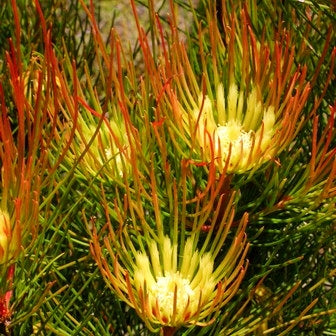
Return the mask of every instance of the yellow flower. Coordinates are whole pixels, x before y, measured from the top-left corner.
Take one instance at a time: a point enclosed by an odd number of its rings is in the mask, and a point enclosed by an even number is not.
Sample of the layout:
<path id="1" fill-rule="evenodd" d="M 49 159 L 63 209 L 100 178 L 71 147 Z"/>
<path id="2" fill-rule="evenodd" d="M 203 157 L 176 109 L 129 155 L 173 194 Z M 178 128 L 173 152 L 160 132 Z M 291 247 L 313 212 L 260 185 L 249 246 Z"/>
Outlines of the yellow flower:
<path id="1" fill-rule="evenodd" d="M 216 104 L 212 103 L 208 96 L 199 99 L 201 108 L 193 110 L 193 116 L 197 131 L 197 139 L 203 150 L 207 160 L 214 158 L 216 164 L 220 170 L 226 169 L 229 172 L 242 172 L 250 169 L 257 164 L 260 164 L 272 158 L 276 150 L 272 143 L 275 139 L 276 128 L 275 127 L 276 117 L 273 106 L 263 107 L 262 101 L 258 100 L 255 88 L 248 94 L 245 111 L 243 114 L 243 93 L 238 91 L 237 85 L 233 84 L 229 87 L 228 97 L 225 99 L 223 86 L 220 82 L 217 89 Z"/>
<path id="2" fill-rule="evenodd" d="M 10 218 L 7 212 L 0 209 L 0 265 L 5 263 L 10 260 L 18 254 L 20 249 L 20 240 L 19 231 L 17 225 L 13 230 Z"/>
<path id="3" fill-rule="evenodd" d="M 85 121 L 82 114 L 78 120 L 76 137 L 72 144 L 72 150 L 77 156 L 87 150 L 83 157 L 79 163 L 79 169 L 84 172 L 88 172 L 93 176 L 107 176 L 111 178 L 119 178 L 129 171 L 130 163 L 130 145 L 124 123 L 121 121 L 119 122 L 111 121 L 106 118 L 99 127 L 97 117 L 95 121 L 90 115 Z"/>
<path id="4" fill-rule="evenodd" d="M 178 257 L 178 249 L 177 245 L 172 244 L 170 238 L 166 236 L 163 241 L 163 247 L 160 254 L 158 244 L 154 241 L 151 242 L 149 248 L 149 255 L 137 251 L 135 258 L 134 276 L 132 283 L 136 292 L 145 295 L 148 306 L 147 318 L 153 323 L 176 327 L 203 319 L 207 311 L 204 307 L 208 304 L 212 303 L 217 294 L 216 288 L 218 281 L 213 273 L 214 261 L 209 253 L 200 256 L 198 251 L 193 249 L 194 240 L 190 237 L 186 243 L 183 255 Z M 163 259 L 162 267 L 160 264 L 160 259 Z M 178 259 L 180 259 L 180 267 L 178 267 Z"/>
<path id="5" fill-rule="evenodd" d="M 310 91 L 310 85 L 306 81 L 306 67 L 294 66 L 294 52 L 288 32 L 275 32 L 275 39 L 266 41 L 263 36 L 258 40 L 254 34 L 246 7 L 238 13 L 226 8 L 223 3 L 224 28 L 217 20 L 216 12 L 209 8 L 207 14 L 208 26 L 203 27 L 201 22 L 196 23 L 200 29 L 196 45 L 190 40 L 189 50 L 197 50 L 197 55 L 190 56 L 176 33 L 172 32 L 172 46 L 171 53 L 167 53 L 163 49 L 161 64 L 152 80 L 152 85 L 160 102 L 160 111 L 164 116 L 177 150 L 186 158 L 196 159 L 203 163 L 214 162 L 220 172 L 237 173 L 252 172 L 266 162 L 272 160 L 278 162 L 277 156 L 292 142 L 303 123 L 302 112 Z M 145 57 L 150 58 L 149 53 L 144 49 Z"/>
<path id="6" fill-rule="evenodd" d="M 220 223 L 214 218 L 208 230 L 202 234 L 200 239 L 200 228 L 190 231 L 187 239 L 183 238 L 186 233 L 183 229 L 179 232 L 172 228 L 171 236 L 163 235 L 159 228 L 158 235 L 150 229 L 142 234 L 127 227 L 116 236 L 110 226 L 109 234 L 104 240 L 103 247 L 94 229 L 91 251 L 107 284 L 118 297 L 136 310 L 137 314 L 142 318 L 150 331 L 167 330 L 172 333 L 183 326 L 205 326 L 214 322 L 222 307 L 231 299 L 238 289 L 245 273 L 247 264 L 246 255 L 248 247 L 245 231 L 248 215 L 244 215 L 230 244 L 225 243 L 233 218 L 233 212 L 227 209 Z"/>

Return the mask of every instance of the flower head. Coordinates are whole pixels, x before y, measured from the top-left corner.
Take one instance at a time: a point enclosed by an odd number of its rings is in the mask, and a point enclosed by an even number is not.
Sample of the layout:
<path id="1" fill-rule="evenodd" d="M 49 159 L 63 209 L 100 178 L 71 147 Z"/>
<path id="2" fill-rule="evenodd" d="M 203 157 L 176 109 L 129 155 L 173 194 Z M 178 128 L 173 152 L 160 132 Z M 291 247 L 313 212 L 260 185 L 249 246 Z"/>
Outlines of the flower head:
<path id="1" fill-rule="evenodd" d="M 134 91 L 133 87 L 135 79 L 132 68 L 130 64 L 125 65 L 121 60 L 122 48 L 118 36 L 113 32 L 111 36 L 111 44 L 117 51 L 109 56 L 107 49 L 99 49 L 96 56 L 105 60 L 106 73 L 102 72 L 94 84 L 92 78 L 92 75 L 87 67 L 84 77 L 80 77 L 70 59 L 66 58 L 64 64 L 60 65 L 55 55 L 54 61 L 58 66 L 53 68 L 55 87 L 60 90 L 58 94 L 60 98 L 58 105 L 62 115 L 62 122 L 58 123 L 57 132 L 53 146 L 59 152 L 59 143 L 64 143 L 64 159 L 63 166 L 68 170 L 76 169 L 77 176 L 87 179 L 96 178 L 102 181 L 113 181 L 118 183 L 129 174 L 132 161 L 132 153 L 141 152 L 138 137 L 138 131 L 133 124 L 140 120 L 137 115 L 130 117 L 129 108 L 134 105 L 130 102 L 130 98 Z M 127 72 L 128 85 L 124 87 L 122 79 Z M 54 158 L 60 156 L 58 152 L 49 154 Z M 74 93 L 69 90 L 70 86 L 75 86 Z M 82 3 L 84 9 L 90 13 L 88 8 Z M 137 147 L 137 150 L 131 151 L 131 147 Z M 90 19 L 94 19 L 89 13 Z M 95 21 L 91 25 L 96 26 Z"/>
<path id="2" fill-rule="evenodd" d="M 71 152 L 67 155 L 71 155 L 74 159 L 83 153 L 85 153 L 79 163 L 78 169 L 83 172 L 88 172 L 93 176 L 107 176 L 114 180 L 122 177 L 129 171 L 130 163 L 130 147 L 129 138 L 124 121 L 110 120 L 106 117 L 100 125 L 99 119 L 92 116 L 88 110 L 77 119 L 77 129 L 76 136 L 71 146 Z"/>
<path id="3" fill-rule="evenodd" d="M 246 104 L 245 113 L 243 113 L 242 93 L 238 91 L 237 85 L 233 84 L 229 87 L 227 99 L 225 99 L 223 83 L 219 83 L 216 92 L 216 102 L 215 106 L 207 95 L 200 104 L 201 108 L 194 109 L 193 113 L 193 117 L 197 124 L 196 129 L 196 137 L 208 160 L 214 157 L 216 164 L 220 170 L 226 168 L 228 172 L 236 171 L 241 172 L 252 168 L 254 165 L 259 164 L 273 156 L 275 149 L 271 144 L 274 139 L 276 131 L 275 125 L 276 117 L 273 106 L 263 107 L 261 100 L 258 100 L 256 89 L 254 89 L 248 94 Z"/>
<path id="4" fill-rule="evenodd" d="M 13 229 L 11 223 L 10 218 L 7 212 L 0 209 L 0 265 L 5 263 L 10 260 L 18 254 L 20 250 L 20 231 L 17 227 Z"/>
<path id="5" fill-rule="evenodd" d="M 231 299 L 238 289 L 245 272 L 247 263 L 245 259 L 248 247 L 245 231 L 247 215 L 243 216 L 237 228 L 232 228 L 234 215 L 233 196 L 225 201 L 222 195 L 215 205 L 212 197 L 203 203 L 207 205 L 194 213 L 188 213 L 178 207 L 176 187 L 173 192 L 172 204 L 160 209 L 156 192 L 152 197 L 154 219 L 150 218 L 151 209 L 148 203 L 144 209 L 142 204 L 133 200 L 132 194 L 128 194 L 127 206 L 123 209 L 116 204 L 113 208 L 120 227 L 116 232 L 109 219 L 105 228 L 109 230 L 102 243 L 100 236 L 104 234 L 104 230 L 98 235 L 94 228 L 91 251 L 107 284 L 119 298 L 135 309 L 150 330 L 155 331 L 161 328 L 170 328 L 175 330 L 183 326 L 207 325 L 213 322 L 223 306 Z M 192 228 L 187 229 L 183 223 L 185 217 L 192 218 L 193 222 Z M 206 231 L 202 232 L 202 226 L 207 218 L 210 221 Z M 230 231 L 233 237 L 231 242 L 227 235 Z M 164 209 L 171 208 L 171 213 L 167 214 Z M 216 210 L 211 211 L 211 217 L 208 211 L 212 207 Z M 153 180 L 156 174 L 151 174 Z M 210 202 L 210 208 L 206 207 Z M 171 222 L 170 226 L 166 221 Z"/>
<path id="6" fill-rule="evenodd" d="M 182 326 L 199 325 L 205 325 L 213 323 L 215 314 L 227 303 L 237 290 L 245 272 L 244 261 L 247 246 L 244 233 L 240 232 L 228 250 L 226 257 L 215 266 L 216 255 L 212 251 L 206 252 L 196 247 L 197 239 L 194 235 L 186 240 L 183 250 L 166 235 L 162 240 L 146 239 L 148 249 L 144 251 L 140 249 L 134 251 L 134 260 L 127 264 L 123 264 L 122 260 L 130 258 L 125 250 L 120 253 L 107 248 L 113 261 L 109 264 L 101 254 L 101 250 L 95 241 L 93 251 L 94 255 L 108 284 L 119 297 L 133 307 L 151 330 L 164 326 L 178 328 Z M 129 251 L 135 248 L 132 246 L 125 246 Z"/>
<path id="7" fill-rule="evenodd" d="M 207 253 L 200 255 L 198 250 L 193 249 L 193 239 L 189 238 L 186 243 L 183 255 L 178 257 L 177 253 L 178 249 L 171 241 L 169 237 L 165 236 L 163 240 L 163 247 L 160 252 L 157 242 L 151 240 L 149 248 L 149 255 L 137 251 L 135 258 L 134 276 L 131 282 L 137 292 L 145 296 L 148 306 L 148 317 L 154 324 L 157 323 L 174 327 L 192 323 L 194 319 L 198 319 L 202 320 L 208 310 L 203 308 L 213 302 L 217 294 L 216 288 L 218 281 L 213 273 L 214 265 L 214 261 L 211 254 Z M 160 259 L 164 260 L 160 266 Z M 178 259 L 180 259 L 180 266 L 178 266 Z M 166 259 L 163 253 L 167 255 Z"/>
<path id="8" fill-rule="evenodd" d="M 275 32 L 274 41 L 261 37 L 258 41 L 253 31 L 247 8 L 238 13 L 229 9 L 223 9 L 223 28 L 217 20 L 216 12 L 209 8 L 207 17 L 208 27 L 203 27 L 199 21 L 200 31 L 197 44 L 192 44 L 191 51 L 198 50 L 198 55 L 189 55 L 172 26 L 172 42 L 174 46 L 169 55 L 163 49 L 161 66 L 157 68 L 163 83 L 161 87 L 157 84 L 159 76 L 153 77 L 153 86 L 157 91 L 158 97 L 165 96 L 159 109 L 177 136 L 174 142 L 182 155 L 188 155 L 206 162 L 214 162 L 220 172 L 241 173 L 256 169 L 266 162 L 276 158 L 279 153 L 286 148 L 294 138 L 302 124 L 301 114 L 310 90 L 309 83 L 305 82 L 306 68 L 294 65 L 294 49 L 288 32 Z M 150 57 L 149 53 L 143 48 L 146 58 Z M 224 35 L 220 29 L 226 30 Z M 186 151 L 187 146 L 191 151 Z"/>

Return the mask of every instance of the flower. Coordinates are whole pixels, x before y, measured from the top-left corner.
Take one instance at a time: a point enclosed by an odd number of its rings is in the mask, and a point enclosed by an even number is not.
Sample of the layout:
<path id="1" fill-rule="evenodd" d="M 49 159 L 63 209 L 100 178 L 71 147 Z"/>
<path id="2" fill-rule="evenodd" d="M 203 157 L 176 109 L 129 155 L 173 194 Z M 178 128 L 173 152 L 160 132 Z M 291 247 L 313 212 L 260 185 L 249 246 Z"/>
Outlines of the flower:
<path id="1" fill-rule="evenodd" d="M 241 172 L 245 170 L 250 169 L 256 164 L 271 159 L 275 151 L 271 145 L 275 135 L 275 125 L 276 117 L 273 106 L 263 107 L 261 100 L 258 101 L 256 89 L 254 89 L 248 94 L 245 113 L 243 114 L 243 105 L 239 97 L 243 97 L 243 93 L 239 92 L 236 84 L 232 84 L 229 88 L 227 100 L 225 99 L 223 83 L 219 83 L 217 90 L 217 100 L 214 108 L 208 96 L 204 98 L 202 109 L 195 108 L 193 112 L 194 121 L 197 121 L 197 139 L 206 154 L 208 161 L 214 155 L 215 161 L 221 171 L 226 167 L 228 172 Z M 217 123 L 214 116 L 217 115 Z"/>
<path id="2" fill-rule="evenodd" d="M 114 32 L 111 37 L 111 43 L 116 49 L 117 65 L 106 49 L 99 50 L 97 57 L 101 56 L 108 62 L 104 65 L 108 71 L 101 74 L 94 84 L 90 72 L 86 67 L 85 75 L 81 77 L 68 57 L 61 65 L 56 57 L 53 53 L 53 61 L 57 66 L 52 67 L 51 80 L 54 84 L 53 89 L 57 91 L 58 102 L 57 107 L 60 111 L 61 121 L 56 124 L 57 131 L 49 153 L 51 160 L 56 162 L 59 157 L 64 158 L 62 165 L 67 171 L 75 170 L 77 176 L 86 180 L 91 178 L 106 182 L 112 181 L 119 183 L 128 176 L 133 159 L 132 155 L 138 155 L 142 149 L 139 140 L 138 129 L 133 125 L 143 121 L 136 114 L 130 115 L 130 106 L 135 105 L 133 101 L 134 91 L 133 87 L 135 80 L 132 65 L 127 63 L 127 67 L 120 60 L 122 48 L 118 37 Z M 124 86 L 122 79 L 126 72 L 128 83 Z M 69 88 L 74 86 L 74 94 Z M 60 155 L 60 143 L 63 147 Z M 131 147 L 137 148 L 131 151 Z"/>
<path id="3" fill-rule="evenodd" d="M 104 121 L 99 126 L 99 120 L 94 120 L 91 116 L 82 114 L 77 121 L 77 129 L 76 136 L 71 145 L 73 154 L 67 153 L 73 156 L 73 159 L 80 154 L 85 153 L 79 163 L 79 169 L 83 172 L 88 172 L 93 176 L 108 176 L 112 179 L 120 178 L 129 172 L 130 162 L 130 146 L 125 124 L 123 121 L 118 122 L 104 118 Z"/>
<path id="4" fill-rule="evenodd" d="M 243 216 L 235 233 L 231 229 L 234 216 L 231 199 L 223 209 L 224 202 L 220 201 L 217 206 L 210 224 L 203 233 L 200 226 L 196 224 L 192 230 L 179 229 L 175 219 L 175 225 L 169 228 L 170 234 L 164 234 L 162 225 L 157 220 L 157 228 L 153 229 L 143 220 L 139 219 L 139 224 L 128 225 L 116 232 L 108 218 L 108 233 L 101 243 L 100 237 L 104 230 L 98 235 L 94 227 L 91 248 L 92 254 L 107 284 L 118 297 L 136 310 L 137 314 L 142 318 L 149 330 L 154 332 L 162 329 L 165 334 L 171 334 L 178 329 L 184 326 L 205 326 L 214 322 L 221 309 L 234 295 L 237 291 L 245 273 L 247 264 L 246 257 L 248 246 L 245 230 L 247 223 L 247 214 Z M 196 218 L 195 223 L 205 215 L 200 212 L 191 216 Z M 121 226 L 124 221 L 120 208 L 117 211 Z M 230 230 L 233 235 L 231 243 L 226 242 Z M 223 210 L 223 214 L 219 220 L 217 216 Z M 137 211 L 141 205 L 136 203 Z M 179 217 L 178 212 L 172 212 Z"/>
<path id="5" fill-rule="evenodd" d="M 193 319 L 202 320 L 211 308 L 211 304 L 215 299 L 218 294 L 216 288 L 218 281 L 213 273 L 214 267 L 214 261 L 210 253 L 200 255 L 198 250 L 193 250 L 194 239 L 189 238 L 186 243 L 183 255 L 181 257 L 180 266 L 178 267 L 177 245 L 172 243 L 169 237 L 165 236 L 163 242 L 163 247 L 160 254 L 158 243 L 154 241 L 150 241 L 149 251 L 149 255 L 143 253 L 138 251 L 135 257 L 134 278 L 131 280 L 134 290 L 142 296 L 143 295 L 147 305 L 146 309 L 148 314 L 147 318 L 153 323 L 158 323 L 173 327 L 177 327 L 189 323 L 193 323 Z M 164 260 L 160 265 L 160 259 Z M 210 304 L 208 308 L 203 308 Z"/>
<path id="6" fill-rule="evenodd" d="M 0 265 L 5 263 L 9 260 L 13 258 L 19 251 L 19 241 L 18 237 L 19 231 L 12 228 L 10 218 L 7 212 L 0 209 Z"/>
<path id="7" fill-rule="evenodd" d="M 209 8 L 207 15 L 207 27 L 198 21 L 199 33 L 196 45 L 190 40 L 189 49 L 193 52 L 197 48 L 197 55 L 189 54 L 176 32 L 173 21 L 170 45 L 174 46 L 169 53 L 165 52 L 167 43 L 162 39 L 163 49 L 156 75 L 152 78 L 152 85 L 158 97 L 160 112 L 173 132 L 174 140 L 177 149 L 184 157 L 188 156 L 203 162 L 214 162 L 220 172 L 237 173 L 253 172 L 266 162 L 271 160 L 279 162 L 277 156 L 292 142 L 303 123 L 302 112 L 310 91 L 310 85 L 306 81 L 306 68 L 294 64 L 295 51 L 288 32 L 284 31 L 274 32 L 275 38 L 266 40 L 265 35 L 258 40 L 253 31 L 246 7 L 238 13 L 229 9 L 223 8 L 223 28 L 217 20 L 216 12 Z M 143 48 L 146 60 L 151 58 L 150 52 Z M 162 78 L 160 87 L 157 78 Z"/>

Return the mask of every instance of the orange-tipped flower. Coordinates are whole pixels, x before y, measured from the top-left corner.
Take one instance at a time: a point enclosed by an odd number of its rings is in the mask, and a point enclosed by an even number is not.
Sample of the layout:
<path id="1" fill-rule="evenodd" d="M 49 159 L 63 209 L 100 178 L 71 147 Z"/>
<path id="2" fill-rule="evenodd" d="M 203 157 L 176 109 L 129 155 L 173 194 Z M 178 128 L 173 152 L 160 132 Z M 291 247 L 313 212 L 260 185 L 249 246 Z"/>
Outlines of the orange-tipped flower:
<path id="1" fill-rule="evenodd" d="M 130 143 L 129 134 L 126 129 L 125 122 L 120 115 L 118 119 L 117 113 L 113 113 L 114 118 L 106 118 L 101 122 L 100 117 L 96 117 L 86 108 L 77 119 L 77 129 L 75 138 L 71 145 L 68 155 L 73 163 L 80 154 L 85 153 L 79 163 L 78 168 L 81 172 L 88 172 L 92 176 L 97 177 L 102 176 L 111 180 L 119 179 L 129 172 L 130 168 Z"/>
<path id="2" fill-rule="evenodd" d="M 214 106 L 209 97 L 205 95 L 204 99 L 193 112 L 193 120 L 191 121 L 196 129 L 196 138 L 207 159 L 210 160 L 214 157 L 217 166 L 221 171 L 228 163 L 227 172 L 242 172 L 253 168 L 254 166 L 272 158 L 275 152 L 277 147 L 271 142 L 275 140 L 276 132 L 276 117 L 273 105 L 264 107 L 260 99 L 258 100 L 257 90 L 253 88 L 244 99 L 244 92 L 239 92 L 236 84 L 230 84 L 226 98 L 223 85 L 221 82 L 216 89 L 216 105 Z M 243 105 L 246 104 L 244 115 L 243 113 Z M 246 99 L 245 103 L 241 100 Z"/>
<path id="3" fill-rule="evenodd" d="M 123 206 L 116 202 L 110 210 L 105 199 L 106 213 L 114 213 L 114 218 L 118 218 L 119 229 L 115 229 L 108 217 L 105 229 L 98 235 L 94 228 L 91 251 L 107 284 L 119 298 L 135 309 L 150 330 L 155 331 L 162 329 L 169 334 L 181 327 L 198 325 L 203 326 L 213 323 L 221 308 L 228 303 L 237 291 L 245 273 L 247 264 L 246 257 L 248 246 L 245 230 L 248 215 L 244 215 L 237 227 L 233 228 L 234 208 L 234 195 L 224 200 L 223 195 L 217 198 L 219 187 L 214 195 L 211 190 L 202 196 L 208 199 L 185 200 L 180 207 L 177 185 L 168 185 L 169 204 L 161 203 L 158 198 L 154 171 L 151 176 L 152 195 L 150 201 L 154 208 L 135 199 L 140 193 L 128 193 Z M 187 209 L 191 201 L 197 203 L 196 210 L 190 214 Z M 186 194 L 186 184 L 182 183 L 181 188 Z M 106 235 L 102 243 L 99 235 Z M 229 231 L 232 238 L 228 239 Z M 143 191 L 143 185 L 138 187 Z M 187 226 L 186 220 L 191 221 Z M 166 209 L 170 209 L 168 214 Z"/>
<path id="4" fill-rule="evenodd" d="M 202 325 L 211 323 L 212 319 L 205 320 L 225 304 L 238 288 L 244 271 L 233 262 L 231 265 L 229 261 L 231 257 L 236 258 L 241 254 L 244 244 L 244 240 L 242 236 L 238 239 L 237 244 L 232 246 L 229 250 L 227 260 L 223 259 L 219 265 L 215 268 L 215 259 L 211 252 L 200 252 L 195 246 L 198 240 L 193 236 L 187 239 L 182 253 L 178 254 L 179 246 L 173 243 L 169 237 L 165 236 L 161 241 L 154 240 L 148 241 L 148 252 L 136 251 L 135 260 L 132 271 L 132 277 L 126 278 L 125 284 L 128 288 L 130 299 L 133 295 L 132 305 L 139 312 L 141 317 L 150 324 L 173 327 L 177 327 L 192 325 Z"/>
<path id="5" fill-rule="evenodd" d="M 93 84 L 90 71 L 87 67 L 84 76 L 80 78 L 74 64 L 67 56 L 61 66 L 58 62 L 57 57 L 52 53 L 54 66 L 52 70 L 55 84 L 60 88 L 61 103 L 59 107 L 62 113 L 64 122 L 58 124 L 58 132 L 54 147 L 58 148 L 58 143 L 62 142 L 66 144 L 64 163 L 70 169 L 76 168 L 77 175 L 86 178 L 97 178 L 106 182 L 116 181 L 120 182 L 130 171 L 132 159 L 131 147 L 138 147 L 132 152 L 141 152 L 138 136 L 138 131 L 133 125 L 133 119 L 141 119 L 136 116 L 131 120 L 129 108 L 135 106 L 130 97 L 134 92 L 133 86 L 137 85 L 132 64 L 125 65 L 121 43 L 116 33 L 112 31 L 111 38 L 111 45 L 112 51 L 108 51 L 102 44 L 95 52 L 99 63 L 101 56 L 104 61 L 102 66 L 106 71 L 101 72 L 100 80 Z M 93 29 L 97 28 L 94 16 L 81 0 L 83 7 L 90 19 Z M 96 35 L 97 41 L 102 38 L 98 29 Z M 128 81 L 124 88 L 123 76 L 127 77 Z M 72 84 L 75 88 L 73 93 L 68 89 Z M 67 77 L 71 78 L 71 83 Z"/>
<path id="6" fill-rule="evenodd" d="M 5 76 L 0 76 L 0 217 L 0 323 L 8 324 L 12 311 L 10 300 L 13 289 L 14 268 L 20 253 L 33 245 L 39 231 L 40 196 L 42 191 L 54 177 L 54 171 L 58 163 L 51 167 L 47 154 L 58 119 L 58 115 L 53 116 L 50 111 L 51 101 L 56 105 L 57 98 L 52 96 L 54 91 L 50 81 L 50 75 L 51 64 L 47 62 L 41 64 L 36 53 L 29 62 L 22 62 L 20 35 L 20 19 L 18 9 L 14 0 L 12 6 L 15 28 L 15 41 L 9 40 L 10 51 L 6 52 L 6 61 L 3 65 Z"/>
<path id="7" fill-rule="evenodd" d="M 227 234 L 227 223 L 223 223 L 218 233 L 213 234 L 211 246 L 207 246 L 211 235 L 210 233 L 207 239 L 207 243 L 198 248 L 199 236 L 194 231 L 182 246 L 177 242 L 178 236 L 172 238 L 168 236 L 154 237 L 143 237 L 142 245 L 136 246 L 131 240 L 140 238 L 132 237 L 124 230 L 122 242 L 118 242 L 116 237 L 111 234 L 104 242 L 104 248 L 100 246 L 97 235 L 94 234 L 92 252 L 108 285 L 119 298 L 135 309 L 150 330 L 154 331 L 164 327 L 179 328 L 183 326 L 199 325 L 204 326 L 212 323 L 222 307 L 231 299 L 238 289 L 246 269 L 245 258 L 247 250 L 246 236 L 244 230 L 247 220 L 245 216 L 234 240 L 230 246 L 223 245 Z M 223 257 L 216 257 L 221 247 L 227 250 Z M 104 255 L 105 247 L 109 255 Z"/>
<path id="8" fill-rule="evenodd" d="M 10 218 L 7 212 L 0 209 L 0 265 L 5 263 L 10 260 L 18 254 L 20 250 L 20 231 L 16 225 L 13 229 Z"/>
<path id="9" fill-rule="evenodd" d="M 292 142 L 302 123 L 302 111 L 311 87 L 305 82 L 306 68 L 294 65 L 294 48 L 287 32 L 275 32 L 274 42 L 268 42 L 263 38 L 257 40 L 252 28 L 246 7 L 239 14 L 223 9 L 223 33 L 214 10 L 209 9 L 207 16 L 208 26 L 204 28 L 198 23 L 199 30 L 198 45 L 193 45 L 191 50 L 198 48 L 197 56 L 188 54 L 176 33 L 173 22 L 172 27 L 172 40 L 162 51 L 162 61 L 158 67 L 160 75 L 153 75 L 152 83 L 160 100 L 160 113 L 165 114 L 167 121 L 180 139 L 178 148 L 183 155 L 192 155 L 200 160 L 209 162 L 214 161 L 219 171 L 225 170 L 229 173 L 241 173 L 257 168 L 268 160 L 277 159 L 277 155 Z M 152 73 L 153 63 L 148 61 L 152 57 L 143 41 L 143 50 Z M 186 154 L 184 143 L 191 149 L 191 153 Z M 162 46 L 167 43 L 162 37 Z M 171 48 L 169 54 L 165 48 Z M 158 86 L 159 81 L 164 85 Z"/>

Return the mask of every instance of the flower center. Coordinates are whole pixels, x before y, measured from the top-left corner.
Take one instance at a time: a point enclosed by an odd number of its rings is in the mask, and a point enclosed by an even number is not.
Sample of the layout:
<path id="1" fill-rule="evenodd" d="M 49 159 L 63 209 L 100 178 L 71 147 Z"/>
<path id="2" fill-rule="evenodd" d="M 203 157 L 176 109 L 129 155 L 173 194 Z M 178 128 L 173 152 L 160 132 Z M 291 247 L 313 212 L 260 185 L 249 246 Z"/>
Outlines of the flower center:
<path id="1" fill-rule="evenodd" d="M 108 160 L 112 158 L 112 151 L 110 147 L 105 148 L 104 150 L 106 157 Z"/>
<path id="2" fill-rule="evenodd" d="M 104 149 L 105 155 L 107 160 L 110 161 L 111 159 L 114 160 L 114 164 L 115 162 L 117 172 L 121 178 L 123 175 L 123 164 L 122 153 L 117 149 L 116 148 L 114 152 L 112 147 L 107 147 L 105 148 Z M 102 160 L 100 160 L 102 165 L 103 164 L 106 163 Z"/>
<path id="3" fill-rule="evenodd" d="M 187 279 L 181 277 L 180 273 L 173 273 L 163 277 L 158 277 L 156 282 L 149 290 L 154 300 L 157 300 L 160 310 L 161 314 L 170 320 L 173 316 L 175 293 L 176 290 L 176 312 L 174 317 L 175 321 L 181 320 L 183 312 L 184 312 L 187 305 L 194 304 L 196 299 L 196 305 L 198 302 L 198 298 L 194 298 L 196 297 L 196 292 L 191 288 L 190 283 Z"/>
<path id="4" fill-rule="evenodd" d="M 253 131 L 251 130 L 248 132 L 244 131 L 244 130 L 240 124 L 234 121 L 230 121 L 223 126 L 219 125 L 215 131 L 215 146 L 216 152 L 220 152 L 222 157 L 225 159 L 229 151 L 230 143 L 231 145 L 231 155 L 230 162 L 235 163 L 238 158 L 243 154 L 249 153 L 251 149 L 252 145 L 252 135 Z"/>

